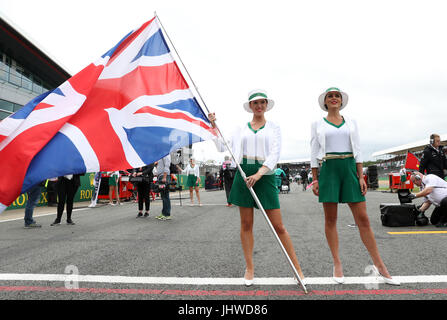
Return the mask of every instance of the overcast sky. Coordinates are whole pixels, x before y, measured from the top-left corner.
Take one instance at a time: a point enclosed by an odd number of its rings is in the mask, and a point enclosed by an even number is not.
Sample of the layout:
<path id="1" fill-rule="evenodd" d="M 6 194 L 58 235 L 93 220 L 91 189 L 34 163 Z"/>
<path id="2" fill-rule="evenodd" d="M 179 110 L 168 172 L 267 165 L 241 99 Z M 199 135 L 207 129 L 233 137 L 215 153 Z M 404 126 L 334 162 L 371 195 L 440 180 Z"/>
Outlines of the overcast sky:
<path id="1" fill-rule="evenodd" d="M 447 22 L 445 1 L 335 1 L 264 1 L 258 0 L 218 1 L 88 0 L 67 1 L 45 0 L 0 0 L 0 12 L 10 20 L 73 75 L 110 49 L 126 34 L 152 18 L 156 11 L 210 110 L 216 112 L 219 126 L 224 135 L 229 137 L 236 126 L 241 126 L 252 119 L 242 106 L 249 91 L 255 88 L 264 88 L 277 105 L 265 115 L 269 119 L 281 125 L 283 138 L 282 159 L 310 158 L 310 126 L 313 121 L 325 116 L 317 101 L 319 94 L 329 87 L 335 86 L 349 93 L 349 102 L 342 114 L 357 120 L 360 127 L 361 145 L 365 160 L 374 160 L 370 154 L 380 150 L 426 138 L 432 133 L 447 134 L 447 43 L 446 38 Z M 195 145 L 195 157 L 200 160 L 211 158 L 222 161 L 224 154 L 216 153 L 213 142 L 203 142 Z"/>

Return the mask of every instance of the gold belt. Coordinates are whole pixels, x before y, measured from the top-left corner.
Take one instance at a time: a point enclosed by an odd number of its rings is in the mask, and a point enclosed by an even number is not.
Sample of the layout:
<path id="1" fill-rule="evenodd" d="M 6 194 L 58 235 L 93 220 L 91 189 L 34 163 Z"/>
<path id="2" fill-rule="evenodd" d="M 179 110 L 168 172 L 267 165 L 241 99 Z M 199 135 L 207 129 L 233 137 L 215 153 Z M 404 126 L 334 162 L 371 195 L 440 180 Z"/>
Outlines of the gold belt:
<path id="1" fill-rule="evenodd" d="M 323 157 L 323 161 L 331 159 L 344 159 L 353 157 L 353 154 L 327 154 L 327 155 Z"/>

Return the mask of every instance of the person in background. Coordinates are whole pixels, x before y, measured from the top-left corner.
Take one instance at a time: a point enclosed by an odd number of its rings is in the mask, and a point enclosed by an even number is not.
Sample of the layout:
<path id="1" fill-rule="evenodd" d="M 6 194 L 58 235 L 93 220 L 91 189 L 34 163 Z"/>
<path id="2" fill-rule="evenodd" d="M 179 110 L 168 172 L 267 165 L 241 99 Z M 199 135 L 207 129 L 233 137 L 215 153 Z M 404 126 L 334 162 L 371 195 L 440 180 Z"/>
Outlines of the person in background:
<path id="1" fill-rule="evenodd" d="M 308 183 L 308 174 L 306 168 L 303 166 L 300 172 L 301 181 L 303 186 L 303 191 L 307 191 L 306 190 Z"/>
<path id="2" fill-rule="evenodd" d="M 45 182 L 44 181 L 40 183 L 39 183 L 32 187 L 27 191 L 28 199 L 28 200 L 25 207 L 24 224 L 24 228 L 26 229 L 37 228 L 41 228 L 41 225 L 36 223 L 37 222 L 33 219 L 33 215 L 34 209 L 37 205 L 40 199 L 42 187 L 43 187 Z"/>
<path id="3" fill-rule="evenodd" d="M 145 206 L 145 211 L 144 216 L 145 218 L 149 216 L 150 204 L 150 197 L 149 199 L 151 184 L 153 179 L 153 174 L 154 164 L 149 165 L 138 168 L 132 170 L 131 177 L 141 177 L 143 180 L 136 182 L 137 189 L 138 195 L 138 211 L 137 218 L 143 217 L 142 211 L 143 209 L 143 203 Z"/>
<path id="4" fill-rule="evenodd" d="M 278 168 L 275 169 L 275 171 L 276 185 L 278 189 L 278 194 L 281 190 L 282 180 L 283 176 L 285 179 L 286 175 L 286 174 L 283 169 L 278 167 Z"/>
<path id="5" fill-rule="evenodd" d="M 424 175 L 419 172 L 413 172 L 409 179 L 415 184 L 423 189 L 415 194 L 411 193 L 409 196 L 410 199 L 424 197 L 424 201 L 422 205 L 419 209 L 420 212 L 425 212 L 429 208 L 431 204 L 435 205 L 435 208 L 432 213 L 429 222 L 437 227 L 447 227 L 447 183 L 445 180 L 434 174 Z"/>
<path id="6" fill-rule="evenodd" d="M 72 213 L 73 207 L 74 197 L 80 185 L 80 176 L 85 174 L 69 174 L 71 175 L 59 176 L 57 182 L 56 187 L 58 195 L 58 199 L 57 216 L 55 220 L 50 226 L 56 226 L 60 225 L 62 216 L 66 202 L 67 224 L 70 225 L 75 225 L 72 219 Z"/>
<path id="7" fill-rule="evenodd" d="M 406 186 L 405 186 L 407 179 L 407 172 L 403 163 L 401 166 L 401 168 L 399 173 L 400 177 L 400 185 L 401 189 L 405 189 Z"/>
<path id="8" fill-rule="evenodd" d="M 162 221 L 171 220 L 171 203 L 169 195 L 169 189 L 168 185 L 170 181 L 170 165 L 171 161 L 170 158 L 170 154 L 169 154 L 158 161 L 156 165 L 157 176 L 157 183 L 159 184 L 161 199 L 162 197 L 162 211 L 160 215 L 155 218 Z"/>
<path id="9" fill-rule="evenodd" d="M 327 241 L 333 260 L 333 280 L 337 283 L 344 283 L 343 269 L 339 254 L 339 246 L 338 235 L 336 227 L 339 203 L 347 203 L 352 213 L 361 238 L 372 259 L 374 272 L 378 278 L 382 278 L 385 283 L 395 285 L 401 284 L 391 277 L 379 254 L 373 231 L 372 231 L 367 213 L 365 197 L 367 186 L 363 176 L 363 168 L 360 147 L 359 130 L 356 122 L 340 114 L 340 111 L 348 104 L 348 95 L 336 87 L 331 87 L 321 94 L 318 99 L 320 108 L 328 114 L 311 124 L 311 165 L 314 181 L 312 188 L 313 193 L 318 197 L 319 202 L 323 204 L 325 219 L 325 233 Z M 319 164 L 320 160 L 322 164 L 319 173 Z"/>
<path id="10" fill-rule="evenodd" d="M 115 196 L 117 200 L 117 204 L 119 205 L 123 204 L 120 202 L 119 187 L 119 179 L 120 175 L 119 171 L 111 171 L 113 172 L 109 172 L 110 177 L 109 178 L 109 204 L 113 206 L 115 205 L 113 201 L 113 191 L 115 191 Z"/>
<path id="11" fill-rule="evenodd" d="M 189 164 L 187 166 L 183 171 L 180 166 L 177 165 L 178 170 L 179 170 L 184 174 L 187 176 L 187 181 L 185 186 L 189 188 L 190 198 L 190 205 L 192 206 L 194 205 L 193 194 L 193 188 L 195 191 L 199 206 L 202 206 L 200 198 L 199 189 L 200 177 L 199 168 L 200 167 L 195 164 L 195 160 L 194 158 L 190 158 Z"/>
<path id="12" fill-rule="evenodd" d="M 430 144 L 425 147 L 420 163 L 419 170 L 422 174 L 434 174 L 443 179 L 445 178 L 445 171 L 447 168 L 447 161 L 445 153 L 443 148 L 441 145 L 441 140 L 439 134 L 432 134 L 430 137 Z"/>
<path id="13" fill-rule="evenodd" d="M 229 197 L 233 183 L 236 172 L 236 165 L 234 165 L 229 156 L 225 156 L 225 160 L 222 165 L 220 172 L 220 176 L 223 178 L 223 182 L 227 201 L 227 207 L 231 207 L 232 205 L 229 201 Z"/>

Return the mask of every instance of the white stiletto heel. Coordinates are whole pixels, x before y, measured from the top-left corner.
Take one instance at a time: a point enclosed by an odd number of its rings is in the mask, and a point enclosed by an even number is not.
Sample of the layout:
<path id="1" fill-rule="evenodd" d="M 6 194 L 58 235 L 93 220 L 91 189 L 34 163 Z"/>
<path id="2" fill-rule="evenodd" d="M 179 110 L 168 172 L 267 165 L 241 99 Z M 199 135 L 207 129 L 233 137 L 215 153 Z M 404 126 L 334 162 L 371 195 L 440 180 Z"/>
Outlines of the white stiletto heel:
<path id="1" fill-rule="evenodd" d="M 373 269 L 377 277 L 381 279 L 386 283 L 392 285 L 400 286 L 400 282 L 391 278 L 388 278 L 382 275 L 378 270 L 376 266 L 373 266 Z"/>
<path id="2" fill-rule="evenodd" d="M 245 274 L 244 277 L 244 282 L 246 286 L 252 286 L 254 283 L 254 279 L 249 279 L 245 278 Z M 244 271 L 247 272 L 247 270 Z"/>
<path id="3" fill-rule="evenodd" d="M 340 277 L 336 277 L 335 274 L 335 266 L 333 269 L 333 280 L 339 284 L 343 284 L 345 281 L 344 276 Z"/>

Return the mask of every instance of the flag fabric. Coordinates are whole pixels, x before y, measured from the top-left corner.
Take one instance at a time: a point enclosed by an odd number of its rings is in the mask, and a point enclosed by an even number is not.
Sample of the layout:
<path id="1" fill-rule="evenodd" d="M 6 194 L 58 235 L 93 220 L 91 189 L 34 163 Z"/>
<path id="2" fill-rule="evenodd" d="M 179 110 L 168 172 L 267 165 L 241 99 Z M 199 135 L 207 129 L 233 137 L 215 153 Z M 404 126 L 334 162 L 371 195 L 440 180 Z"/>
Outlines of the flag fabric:
<path id="1" fill-rule="evenodd" d="M 207 118 L 190 89 L 173 57 L 164 37 L 157 18 L 155 17 L 127 35 L 114 47 L 97 60 L 58 87 L 35 98 L 14 114 L 0 122 L 0 165 L 2 172 L 0 179 L 0 213 L 20 195 L 44 179 L 65 175 L 89 172 L 122 170 L 139 167 L 155 162 L 175 150 L 193 143 L 210 139 L 215 135 Z"/>
<path id="2" fill-rule="evenodd" d="M 418 171 L 419 171 L 419 167 L 420 163 L 417 157 L 412 153 L 411 152 L 407 152 L 407 155 L 405 165 L 404 167 L 407 169 Z"/>

